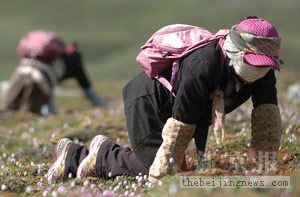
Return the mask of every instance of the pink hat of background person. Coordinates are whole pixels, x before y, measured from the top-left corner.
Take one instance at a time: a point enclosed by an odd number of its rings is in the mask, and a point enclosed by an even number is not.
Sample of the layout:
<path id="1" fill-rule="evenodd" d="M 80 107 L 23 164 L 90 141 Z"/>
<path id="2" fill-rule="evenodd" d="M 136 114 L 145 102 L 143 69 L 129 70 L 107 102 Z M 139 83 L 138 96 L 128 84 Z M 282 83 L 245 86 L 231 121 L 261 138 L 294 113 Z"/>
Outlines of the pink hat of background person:
<path id="1" fill-rule="evenodd" d="M 240 31 L 247 32 L 254 35 L 262 37 L 270 38 L 274 38 L 279 40 L 278 51 L 276 51 L 277 55 L 279 53 L 280 43 L 280 37 L 278 32 L 274 25 L 262 18 L 255 18 L 257 17 L 251 18 L 251 17 L 243 20 L 236 25 L 235 24 L 235 29 Z M 259 53 L 246 52 L 244 56 L 244 58 L 245 62 L 256 67 L 271 67 L 275 69 L 280 70 L 280 62 L 278 58 L 278 57 L 268 55 Z"/>
<path id="2" fill-rule="evenodd" d="M 42 60 L 45 60 L 46 62 L 50 62 L 54 60 L 60 56 L 63 51 L 63 46 L 62 42 L 60 42 L 56 34 L 55 33 L 42 30 L 37 30 L 39 31 L 32 31 L 22 38 L 17 48 L 17 52 L 21 57 L 34 58 Z"/>

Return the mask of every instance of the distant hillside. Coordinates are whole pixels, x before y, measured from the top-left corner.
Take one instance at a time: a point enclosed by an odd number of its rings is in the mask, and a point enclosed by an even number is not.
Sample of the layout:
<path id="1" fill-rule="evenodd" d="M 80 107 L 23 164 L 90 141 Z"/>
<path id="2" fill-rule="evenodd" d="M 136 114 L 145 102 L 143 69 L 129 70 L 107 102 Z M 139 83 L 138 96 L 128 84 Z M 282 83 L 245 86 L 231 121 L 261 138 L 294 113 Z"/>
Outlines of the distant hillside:
<path id="1" fill-rule="evenodd" d="M 45 29 L 58 32 L 66 41 L 75 41 L 79 43 L 85 56 L 87 68 L 92 77 L 97 80 L 126 79 L 137 73 L 139 69 L 135 62 L 135 57 L 141 44 L 156 30 L 165 25 L 173 23 L 184 23 L 202 26 L 214 31 L 220 28 L 228 28 L 246 15 L 264 16 L 278 26 L 283 39 L 282 56 L 287 68 L 296 68 L 299 60 L 300 42 L 299 36 L 300 28 L 297 21 L 300 17 L 300 1 L 296 0 L 254 0 L 248 1 L 244 0 L 212 0 L 208 1 L 202 0 L 119 0 L 100 1 L 94 0 L 87 1 L 75 0 L 70 1 L 66 0 L 47 1 L 33 0 L 20 1 L 14 0 L 0 0 L 1 4 L 0 11 L 0 36 L 1 40 L 0 51 L 0 80 L 7 79 L 19 60 L 15 53 L 15 48 L 21 37 L 27 32 L 34 29 Z"/>

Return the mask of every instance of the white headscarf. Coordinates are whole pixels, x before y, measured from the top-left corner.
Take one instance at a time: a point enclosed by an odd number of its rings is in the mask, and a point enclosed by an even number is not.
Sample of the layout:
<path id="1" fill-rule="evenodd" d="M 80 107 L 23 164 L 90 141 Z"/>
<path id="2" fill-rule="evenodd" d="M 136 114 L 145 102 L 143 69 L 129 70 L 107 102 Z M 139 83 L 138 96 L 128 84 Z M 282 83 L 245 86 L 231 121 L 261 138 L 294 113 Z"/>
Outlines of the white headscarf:
<path id="1" fill-rule="evenodd" d="M 255 67 L 251 65 L 244 62 L 243 57 L 245 52 L 238 49 L 232 42 L 229 35 L 228 35 L 224 43 L 223 49 L 224 48 L 225 50 L 227 55 L 230 60 L 229 65 L 233 67 L 237 75 L 239 76 L 246 81 L 251 83 L 263 77 L 270 69 L 270 67 Z"/>

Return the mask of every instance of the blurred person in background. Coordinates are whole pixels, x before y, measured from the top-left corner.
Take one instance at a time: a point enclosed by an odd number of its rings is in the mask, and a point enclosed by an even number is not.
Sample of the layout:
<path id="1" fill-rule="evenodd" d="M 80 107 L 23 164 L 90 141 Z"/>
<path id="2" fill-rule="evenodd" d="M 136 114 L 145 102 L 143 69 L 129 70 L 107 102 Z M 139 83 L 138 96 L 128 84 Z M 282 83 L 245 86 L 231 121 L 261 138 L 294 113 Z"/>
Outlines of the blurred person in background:
<path id="1" fill-rule="evenodd" d="M 251 150 L 254 150 L 254 157 L 259 152 L 277 153 L 281 139 L 281 121 L 277 98 L 275 71 L 280 69 L 279 52 L 281 41 L 278 31 L 272 24 L 263 18 L 249 17 L 234 25 L 227 33 L 222 44 L 217 40 L 203 47 L 198 49 L 181 59 L 177 82 L 175 90 L 176 97 L 172 99 L 168 90 L 159 81 L 149 77 L 144 71 L 128 83 L 125 87 L 123 93 L 127 128 L 132 148 L 122 147 L 103 135 L 98 135 L 94 137 L 89 146 L 77 144 L 66 138 L 59 140 L 54 151 L 54 157 L 55 161 L 51 166 L 46 175 L 48 181 L 59 180 L 71 174 L 80 178 L 91 176 L 103 178 L 109 178 L 121 175 L 137 176 L 139 173 L 148 174 L 151 182 L 155 182 L 166 175 L 173 174 L 181 170 L 184 163 L 184 153 L 193 137 L 199 135 L 199 148 L 204 154 L 209 125 L 219 126 L 221 132 L 224 131 L 224 114 L 232 111 L 245 102 L 251 97 L 253 108 L 251 116 Z M 172 73 L 171 69 L 166 69 L 164 75 L 169 80 Z M 214 108 L 216 108 L 220 116 L 214 116 Z M 221 137 L 217 142 L 221 142 L 225 139 L 223 133 Z M 218 95 L 211 97 L 214 93 L 218 93 Z M 220 54 L 225 55 L 224 60 Z"/>
<path id="2" fill-rule="evenodd" d="M 82 56 L 76 44 L 65 44 L 55 33 L 46 31 L 32 31 L 22 38 L 17 48 L 17 53 L 20 55 L 21 59 L 10 80 L 7 88 L 2 97 L 1 106 L 2 110 L 18 110 L 29 111 L 33 113 L 47 115 L 57 113 L 54 100 L 54 89 L 57 84 L 62 81 L 69 78 L 75 78 L 78 82 L 86 97 L 93 105 L 102 107 L 106 106 L 105 101 L 95 92 L 83 66 Z"/>

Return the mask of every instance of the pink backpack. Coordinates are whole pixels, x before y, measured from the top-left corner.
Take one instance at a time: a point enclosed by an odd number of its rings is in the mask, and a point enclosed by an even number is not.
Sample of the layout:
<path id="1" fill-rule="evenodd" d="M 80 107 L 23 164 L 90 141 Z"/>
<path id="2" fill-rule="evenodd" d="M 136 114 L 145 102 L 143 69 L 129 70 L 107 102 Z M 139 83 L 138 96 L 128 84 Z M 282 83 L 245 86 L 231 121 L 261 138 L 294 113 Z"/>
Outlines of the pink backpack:
<path id="1" fill-rule="evenodd" d="M 22 38 L 17 48 L 17 52 L 21 57 L 32 58 L 37 59 L 35 58 L 40 57 L 42 59 L 46 59 L 50 61 L 52 61 L 59 57 L 63 52 L 64 48 L 62 43 L 60 42 L 58 37 L 55 33 L 42 30 L 38 30 L 36 31 L 32 31 Z"/>
<path id="2" fill-rule="evenodd" d="M 195 26 L 190 25 L 178 24 L 174 24 L 166 26 L 155 32 L 141 48 L 141 52 L 139 54 L 136 59 L 137 63 L 141 65 L 141 66 L 149 77 L 152 77 L 157 79 L 175 96 L 173 92 L 173 88 L 176 83 L 178 70 L 179 70 L 179 62 L 181 58 L 189 54 L 197 49 L 201 48 L 219 39 L 220 46 L 223 46 L 224 41 L 228 33 L 228 30 L 219 30 L 215 35 L 203 28 Z M 172 73 L 171 82 L 170 82 L 160 75 L 161 72 L 172 65 Z M 224 60 L 225 53 L 222 50 L 221 60 Z"/>

